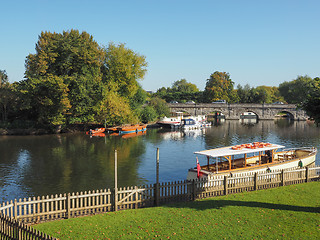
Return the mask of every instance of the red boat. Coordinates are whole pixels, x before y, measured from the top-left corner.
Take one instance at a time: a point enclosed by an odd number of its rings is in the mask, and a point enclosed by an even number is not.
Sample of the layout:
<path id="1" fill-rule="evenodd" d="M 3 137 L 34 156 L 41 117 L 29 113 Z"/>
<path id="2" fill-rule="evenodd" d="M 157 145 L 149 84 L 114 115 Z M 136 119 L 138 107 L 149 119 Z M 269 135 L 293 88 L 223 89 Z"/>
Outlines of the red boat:
<path id="1" fill-rule="evenodd" d="M 91 128 L 90 130 L 86 132 L 86 134 L 91 135 L 92 135 L 105 132 L 105 128 L 97 128 L 93 130 Z"/>

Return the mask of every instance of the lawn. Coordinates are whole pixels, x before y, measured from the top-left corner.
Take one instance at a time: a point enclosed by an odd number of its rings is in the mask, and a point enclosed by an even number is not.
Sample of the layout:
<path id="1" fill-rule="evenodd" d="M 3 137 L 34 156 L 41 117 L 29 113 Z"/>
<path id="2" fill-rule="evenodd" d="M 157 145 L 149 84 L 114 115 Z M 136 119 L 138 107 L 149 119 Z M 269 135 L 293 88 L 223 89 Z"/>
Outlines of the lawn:
<path id="1" fill-rule="evenodd" d="M 200 200 L 192 202 L 166 205 L 159 207 L 113 212 L 92 216 L 49 222 L 32 226 L 35 228 L 60 239 L 309 239 L 320 239 L 320 182 L 314 182 L 297 185 L 287 186 L 279 188 L 249 192 Z"/>

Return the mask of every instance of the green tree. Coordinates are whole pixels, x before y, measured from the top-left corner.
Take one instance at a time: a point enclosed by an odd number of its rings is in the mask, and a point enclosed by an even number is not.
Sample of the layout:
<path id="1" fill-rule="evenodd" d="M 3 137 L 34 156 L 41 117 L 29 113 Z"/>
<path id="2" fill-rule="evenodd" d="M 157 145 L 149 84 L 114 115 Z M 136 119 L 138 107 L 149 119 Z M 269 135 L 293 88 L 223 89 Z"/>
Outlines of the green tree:
<path id="1" fill-rule="evenodd" d="M 185 80 L 187 79 L 176 80 L 172 85 L 172 92 L 176 92 L 191 93 L 198 92 L 199 90 L 195 84 L 189 83 Z"/>
<path id="2" fill-rule="evenodd" d="M 298 76 L 296 79 L 289 82 L 284 82 L 279 85 L 279 90 L 281 94 L 284 98 L 286 102 L 293 104 L 300 104 L 304 102 L 313 90 L 313 79 L 306 75 L 304 76 Z"/>
<path id="3" fill-rule="evenodd" d="M 97 119 L 100 123 L 104 123 L 109 126 L 122 125 L 120 124 L 129 123 L 136 123 L 138 120 L 136 116 L 133 116 L 133 114 L 131 110 L 130 105 L 126 99 L 122 97 L 117 93 L 113 92 L 107 92 L 105 97 L 103 101 L 102 100 L 99 107 L 99 111 L 97 113 Z"/>
<path id="4" fill-rule="evenodd" d="M 104 79 L 108 86 L 110 90 L 114 90 L 120 94 L 120 96 L 125 97 L 129 99 L 133 98 L 139 89 L 138 80 L 143 79 L 146 72 L 147 63 L 145 56 L 136 53 L 130 49 L 126 48 L 124 44 L 115 45 L 114 43 L 110 43 L 107 48 L 105 48 L 104 73 L 105 74 Z"/>
<path id="5" fill-rule="evenodd" d="M 0 70 L 0 113 L 1 117 L 0 119 L 3 121 L 7 121 L 8 119 L 8 110 L 10 107 L 10 106 L 14 104 L 14 93 L 12 84 L 9 83 L 7 74 L 5 70 L 4 71 Z"/>
<path id="6" fill-rule="evenodd" d="M 212 74 L 211 74 L 209 79 L 207 79 L 206 88 L 205 86 L 204 95 L 204 99 L 206 102 L 210 102 L 222 99 L 228 101 L 226 102 L 234 101 L 235 97 L 235 92 L 233 91 L 233 87 L 234 83 L 231 79 L 229 73 L 216 71 Z"/>
<path id="7" fill-rule="evenodd" d="M 0 70 L 0 89 L 2 86 L 3 85 L 5 84 L 8 83 L 8 76 L 5 70 Z"/>
<path id="8" fill-rule="evenodd" d="M 303 108 L 310 117 L 315 120 L 315 121 L 318 127 L 320 123 L 320 78 L 318 77 L 317 77 L 313 79 L 313 81 L 312 88 L 309 94 L 306 99 L 306 100 L 303 104 Z"/>
<path id="9" fill-rule="evenodd" d="M 47 75 L 39 79 L 35 78 L 29 78 L 28 81 L 27 88 L 24 88 L 25 98 L 29 103 L 28 107 L 28 111 L 32 111 L 35 120 L 39 123 L 47 125 L 60 125 L 65 124 L 68 111 L 71 107 L 68 97 L 68 88 L 63 79 L 57 76 Z"/>
<path id="10" fill-rule="evenodd" d="M 141 120 L 144 124 L 145 123 L 151 122 L 157 119 L 157 114 L 156 110 L 151 106 L 149 105 L 145 107 L 144 107 L 141 113 Z"/>
<path id="11" fill-rule="evenodd" d="M 153 107 L 157 114 L 157 116 L 158 118 L 166 116 L 169 116 L 170 112 L 170 110 L 165 100 L 162 99 L 157 97 L 153 97 L 150 102 L 150 106 Z"/>
<path id="12" fill-rule="evenodd" d="M 65 31 L 61 34 L 57 33 L 42 32 L 36 45 L 36 53 L 28 55 L 26 61 L 26 69 L 25 76 L 28 78 L 21 83 L 21 91 L 29 90 L 33 87 L 44 87 L 38 83 L 33 86 L 33 81 L 47 81 L 54 76 L 59 77 L 67 87 L 68 91 L 67 96 L 71 105 L 69 112 L 68 123 L 85 122 L 93 121 L 95 113 L 98 108 L 99 103 L 102 99 L 102 76 L 101 69 L 103 66 L 104 52 L 102 48 L 94 41 L 92 36 L 85 32 L 79 33 L 78 30 Z M 57 120 L 48 119 L 48 122 L 54 122 Z M 40 92 L 43 90 L 39 89 L 34 92 Z M 38 96 L 45 98 L 43 94 Z M 27 85 L 32 83 L 32 87 Z M 46 103 L 46 99 L 41 100 Z M 39 114 L 36 114 L 39 120 Z M 50 116 L 45 114 L 41 119 L 45 116 Z M 34 94 L 30 96 L 36 97 Z M 34 102 L 40 101 L 39 99 Z"/>

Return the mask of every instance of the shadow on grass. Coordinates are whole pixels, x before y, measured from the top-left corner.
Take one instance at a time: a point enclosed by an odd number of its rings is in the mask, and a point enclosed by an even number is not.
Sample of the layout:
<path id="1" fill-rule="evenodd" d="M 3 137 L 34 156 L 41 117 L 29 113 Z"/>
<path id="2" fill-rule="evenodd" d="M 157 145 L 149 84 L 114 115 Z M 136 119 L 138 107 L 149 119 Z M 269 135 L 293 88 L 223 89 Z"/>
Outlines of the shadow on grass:
<path id="1" fill-rule="evenodd" d="M 283 210 L 290 211 L 303 212 L 320 213 L 320 207 L 311 207 L 297 206 L 281 204 L 266 203 L 262 202 L 246 201 L 224 200 L 206 200 L 204 201 L 198 201 L 183 203 L 179 203 L 167 205 L 168 207 L 185 208 L 192 208 L 197 210 L 216 209 L 220 209 L 224 207 L 231 206 L 261 208 L 273 210 Z"/>

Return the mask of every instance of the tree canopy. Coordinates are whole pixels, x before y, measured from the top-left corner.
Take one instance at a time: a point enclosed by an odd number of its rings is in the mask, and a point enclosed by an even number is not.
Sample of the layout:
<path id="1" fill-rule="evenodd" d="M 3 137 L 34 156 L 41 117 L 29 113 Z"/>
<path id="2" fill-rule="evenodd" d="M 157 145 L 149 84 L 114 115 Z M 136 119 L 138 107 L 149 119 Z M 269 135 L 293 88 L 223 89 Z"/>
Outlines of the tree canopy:
<path id="1" fill-rule="evenodd" d="M 234 101 L 235 97 L 235 93 L 233 87 L 234 87 L 234 83 L 231 79 L 229 73 L 216 71 L 212 74 L 211 74 L 209 79 L 207 79 L 206 86 L 204 92 L 204 98 L 206 102 L 212 102 L 218 100 L 226 100 L 227 102 Z"/>
<path id="2" fill-rule="evenodd" d="M 293 104 L 302 104 L 307 98 L 313 90 L 314 87 L 312 78 L 306 75 L 304 76 L 299 76 L 295 79 L 291 81 L 287 82 L 287 81 L 284 82 L 279 85 L 279 90 L 281 94 L 284 98 L 286 102 Z"/>
<path id="3" fill-rule="evenodd" d="M 28 109 L 34 121 L 50 124 L 61 124 L 105 122 L 112 124 L 134 121 L 139 116 L 135 116 L 135 109 L 139 108 L 145 101 L 145 94 L 138 82 L 145 76 L 147 64 L 145 56 L 139 54 L 121 44 L 110 43 L 107 47 L 101 47 L 90 34 L 76 30 L 72 30 L 61 33 L 41 32 L 34 53 L 27 56 L 25 65 L 26 69 L 25 73 L 26 79 L 21 81 L 19 89 L 29 104 L 24 104 L 24 109 Z M 118 115 L 123 113 L 123 118 L 120 122 Z M 116 107 L 111 107 L 113 103 Z"/>

